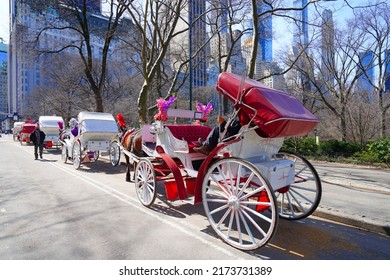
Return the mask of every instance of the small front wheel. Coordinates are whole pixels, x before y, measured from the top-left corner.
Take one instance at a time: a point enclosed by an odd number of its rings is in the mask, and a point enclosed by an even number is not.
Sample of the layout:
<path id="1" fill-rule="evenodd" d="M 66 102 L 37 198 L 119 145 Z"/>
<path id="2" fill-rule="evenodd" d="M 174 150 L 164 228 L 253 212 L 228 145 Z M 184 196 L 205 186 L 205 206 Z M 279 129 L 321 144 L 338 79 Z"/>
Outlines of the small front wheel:
<path id="1" fill-rule="evenodd" d="M 99 159 L 100 154 L 99 150 L 95 150 L 97 151 L 94 151 L 93 157 L 95 162 Z"/>
<path id="2" fill-rule="evenodd" d="M 151 162 L 146 159 L 141 159 L 138 163 L 135 169 L 135 187 L 137 195 L 139 199 L 144 206 L 149 207 L 153 204 L 156 197 L 156 176 L 154 168 Z"/>
<path id="3" fill-rule="evenodd" d="M 76 170 L 80 168 L 82 160 L 81 146 L 79 142 L 77 141 L 74 143 L 72 155 L 73 157 L 73 165 Z"/>
<path id="4" fill-rule="evenodd" d="M 254 165 L 244 160 L 237 158 L 223 158 L 210 166 L 203 180 L 202 189 L 202 200 L 206 215 L 212 227 L 222 240 L 232 246 L 242 250 L 253 250 L 261 247 L 267 244 L 272 237 L 277 227 L 278 219 L 278 212 L 275 195 L 269 184 L 268 180 L 264 178 Z"/>
<path id="5" fill-rule="evenodd" d="M 66 144 L 63 144 L 62 147 L 61 158 L 64 163 L 67 163 L 68 157 L 68 152 Z"/>
<path id="6" fill-rule="evenodd" d="M 114 166 L 117 166 L 119 164 L 121 155 L 121 149 L 118 143 L 117 142 L 113 142 L 110 146 L 109 155 L 111 164 Z"/>

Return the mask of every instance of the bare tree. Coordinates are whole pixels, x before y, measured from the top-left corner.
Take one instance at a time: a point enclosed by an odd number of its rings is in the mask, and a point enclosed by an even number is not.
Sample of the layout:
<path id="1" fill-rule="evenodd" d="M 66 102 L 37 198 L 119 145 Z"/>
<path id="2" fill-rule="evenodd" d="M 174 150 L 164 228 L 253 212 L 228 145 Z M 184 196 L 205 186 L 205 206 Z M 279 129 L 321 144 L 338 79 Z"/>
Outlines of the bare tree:
<path id="1" fill-rule="evenodd" d="M 305 50 L 304 63 L 293 65 L 294 69 L 304 75 L 313 87 L 311 91 L 306 91 L 306 94 L 312 95 L 311 98 L 317 98 L 328 108 L 339 121 L 339 127 L 341 134 L 341 140 L 347 140 L 347 108 L 350 101 L 354 94 L 357 81 L 362 74 L 358 67 L 358 51 L 364 43 L 364 37 L 361 31 L 352 24 L 349 24 L 345 30 L 335 31 L 333 57 L 335 59 L 329 59 L 328 55 L 323 53 L 318 42 Z"/>
<path id="2" fill-rule="evenodd" d="M 378 103 L 380 120 L 380 137 L 386 137 L 386 121 L 390 106 L 390 99 L 389 95 L 390 89 L 390 5 L 386 2 L 378 1 L 373 4 L 356 10 L 355 13 L 355 19 L 357 23 L 357 28 L 359 28 L 363 31 L 367 41 L 362 51 L 372 53 L 371 60 L 365 67 L 362 67 L 362 72 L 366 80 L 371 86 L 373 90 L 376 94 L 376 98 Z M 369 75 L 367 70 L 375 68 L 377 75 Z M 387 81 L 389 89 L 385 87 Z"/>
<path id="3" fill-rule="evenodd" d="M 143 83 L 138 96 L 138 110 L 140 123 L 148 123 L 148 112 L 156 109 L 155 105 L 149 106 L 152 101 L 151 94 L 153 90 L 157 91 L 157 95 L 152 95 L 155 97 L 159 96 L 166 97 L 171 94 L 176 93 L 172 85 L 178 81 L 178 76 L 181 65 L 175 72 L 169 84 L 169 88 L 164 95 L 161 90 L 162 86 L 162 78 L 166 74 L 169 63 L 167 58 L 173 38 L 188 31 L 189 26 L 178 27 L 179 21 L 183 21 L 182 13 L 188 4 L 186 0 L 178 0 L 174 1 L 162 0 L 155 1 L 151 0 L 135 2 L 127 6 L 127 11 L 134 23 L 140 37 L 136 42 L 125 42 L 139 51 L 140 68 L 143 79 Z"/>
<path id="4" fill-rule="evenodd" d="M 81 1 L 69 0 L 58 1 L 50 0 L 39 0 L 35 1 L 26 1 L 31 7 L 35 11 L 41 12 L 47 18 L 45 22 L 36 32 L 35 42 L 36 50 L 41 54 L 65 53 L 65 52 L 78 54 L 83 64 L 83 69 L 85 78 L 93 94 L 95 105 L 95 111 L 102 112 L 104 109 L 102 96 L 107 73 L 107 65 L 109 57 L 111 53 L 111 47 L 116 34 L 120 29 L 121 21 L 126 10 L 133 0 L 127 0 L 115 1 L 111 0 L 103 1 L 103 4 L 106 9 L 104 17 L 95 16 L 100 13 L 100 7 L 95 5 L 99 1 L 79 0 Z M 55 40 L 55 35 L 57 31 L 68 35 L 69 40 Z M 100 52 L 96 50 L 98 41 L 101 46 Z M 52 11 L 56 11 L 53 15 Z"/>

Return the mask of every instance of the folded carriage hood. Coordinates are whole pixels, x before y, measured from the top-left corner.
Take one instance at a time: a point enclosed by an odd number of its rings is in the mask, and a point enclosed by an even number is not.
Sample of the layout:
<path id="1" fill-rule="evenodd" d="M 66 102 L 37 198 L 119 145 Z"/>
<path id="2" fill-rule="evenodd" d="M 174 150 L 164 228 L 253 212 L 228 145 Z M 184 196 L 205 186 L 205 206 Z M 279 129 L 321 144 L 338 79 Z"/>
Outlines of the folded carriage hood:
<path id="1" fill-rule="evenodd" d="M 253 123 L 259 127 L 256 131 L 260 137 L 278 137 L 301 136 L 307 135 L 318 123 L 318 119 L 308 110 L 304 107 L 300 101 L 284 92 L 267 87 L 260 82 L 234 74 L 223 72 L 218 78 L 216 87 L 218 91 L 229 99 L 234 102 L 242 97 L 241 102 L 235 103 L 235 107 L 240 109 L 239 117 L 242 125 L 246 125 L 253 117 Z"/>

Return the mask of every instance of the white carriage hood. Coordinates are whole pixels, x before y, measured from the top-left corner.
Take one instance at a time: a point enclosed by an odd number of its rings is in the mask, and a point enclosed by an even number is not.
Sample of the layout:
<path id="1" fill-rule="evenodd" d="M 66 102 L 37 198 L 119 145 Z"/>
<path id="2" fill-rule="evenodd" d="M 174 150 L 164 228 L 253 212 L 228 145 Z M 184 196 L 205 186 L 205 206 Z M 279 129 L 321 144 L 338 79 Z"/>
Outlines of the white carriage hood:
<path id="1" fill-rule="evenodd" d="M 39 126 L 42 128 L 56 128 L 56 130 L 59 126 L 58 127 L 58 122 L 60 122 L 64 123 L 64 121 L 62 117 L 60 116 L 40 116 L 39 119 Z"/>
<path id="2" fill-rule="evenodd" d="M 83 132 L 103 132 L 118 133 L 118 127 L 116 122 L 112 114 L 108 113 L 94 112 L 80 112 L 78 115 L 78 121 L 81 127 L 80 127 Z"/>

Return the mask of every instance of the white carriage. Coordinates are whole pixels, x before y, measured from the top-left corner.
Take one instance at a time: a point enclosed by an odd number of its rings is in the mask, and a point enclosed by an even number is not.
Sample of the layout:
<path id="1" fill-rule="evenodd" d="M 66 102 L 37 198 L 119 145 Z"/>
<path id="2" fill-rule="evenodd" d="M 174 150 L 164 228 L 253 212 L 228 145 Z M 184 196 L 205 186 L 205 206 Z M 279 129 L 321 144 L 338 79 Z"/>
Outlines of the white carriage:
<path id="1" fill-rule="evenodd" d="M 241 129 L 237 134 L 222 140 L 207 156 L 193 151 L 194 142 L 200 137 L 204 141 L 211 129 L 197 125 L 169 125 L 160 121 L 140 130 L 143 140 L 143 155 L 125 151 L 136 164 L 134 175 L 136 192 L 141 203 L 150 208 L 156 197 L 157 181 L 163 181 L 167 200 L 186 199 L 190 196 L 194 196 L 194 203 L 202 203 L 211 226 L 221 239 L 232 246 L 244 250 L 254 250 L 267 244 L 275 233 L 279 217 L 292 220 L 302 219 L 312 214 L 320 203 L 322 189 L 320 180 L 314 167 L 302 156 L 289 152 L 279 151 L 285 137 L 306 135 L 318 124 L 317 118 L 304 108 L 299 101 L 284 93 L 266 87 L 256 81 L 228 73 L 223 73 L 218 77 L 217 90 L 234 103 L 234 110 L 225 127 L 228 129 L 234 118 L 239 118 Z"/>
<path id="2" fill-rule="evenodd" d="M 23 127 L 24 122 L 15 122 L 13 128 L 13 139 L 14 141 L 18 141 L 20 131 L 22 130 L 22 125 Z"/>
<path id="3" fill-rule="evenodd" d="M 75 168 L 79 169 L 82 163 L 97 161 L 100 155 L 109 155 L 112 142 L 117 141 L 119 136 L 118 128 L 115 120 L 112 114 L 97 112 L 80 112 L 78 115 L 78 126 L 74 134 L 68 129 L 67 135 L 62 141 L 62 159 L 65 163 L 69 160 L 72 160 Z"/>
<path id="4" fill-rule="evenodd" d="M 60 116 L 40 116 L 38 121 L 40 128 L 40 130 L 44 132 L 45 134 L 44 148 L 50 148 L 54 146 L 57 148 L 60 144 L 59 139 L 60 128 L 58 123 L 60 122 L 64 125 L 64 119 Z"/>

